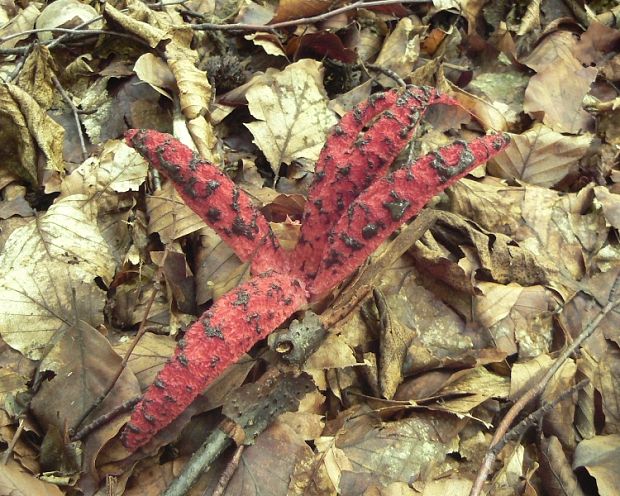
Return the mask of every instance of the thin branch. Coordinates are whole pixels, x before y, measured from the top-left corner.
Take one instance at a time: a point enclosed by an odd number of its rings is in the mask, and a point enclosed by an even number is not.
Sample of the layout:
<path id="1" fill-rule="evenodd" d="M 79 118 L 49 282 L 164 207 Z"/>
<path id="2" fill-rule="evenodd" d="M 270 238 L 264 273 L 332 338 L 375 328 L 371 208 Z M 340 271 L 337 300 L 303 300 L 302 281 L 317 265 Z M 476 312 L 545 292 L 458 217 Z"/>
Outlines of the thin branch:
<path id="1" fill-rule="evenodd" d="M 24 428 L 24 419 L 20 417 L 18 427 L 15 432 L 6 451 L 4 452 L 1 464 L 6 465 L 9 460 L 14 448 L 22 433 Z"/>
<path id="2" fill-rule="evenodd" d="M 428 3 L 427 0 L 390 0 L 364 1 L 360 0 L 348 5 L 314 16 L 297 19 L 275 23 L 269 25 L 247 24 L 241 23 L 227 24 L 205 23 L 193 25 L 192 29 L 198 30 L 245 31 L 271 31 L 278 29 L 306 24 L 311 24 L 328 19 L 336 15 L 348 12 L 355 9 L 390 5 L 401 4 Z"/>
<path id="3" fill-rule="evenodd" d="M 522 436 L 527 429 L 541 420 L 545 414 L 552 410 L 558 404 L 576 392 L 584 387 L 589 383 L 589 379 L 584 379 L 561 394 L 552 401 L 546 403 L 535 411 L 529 414 L 505 434 L 502 438 L 492 449 L 496 457 L 505 446 L 509 442 Z"/>
<path id="4" fill-rule="evenodd" d="M 71 442 L 77 441 L 82 439 L 92 432 L 113 419 L 118 415 L 131 409 L 140 401 L 141 397 L 138 396 L 124 402 L 120 405 L 105 414 L 98 417 L 70 437 Z"/>
<path id="5" fill-rule="evenodd" d="M 529 402 L 543 391 L 553 376 L 570 356 L 575 352 L 584 341 L 589 338 L 598 327 L 602 320 L 620 304 L 620 300 L 615 296 L 620 285 L 620 277 L 615 282 L 610 294 L 608 303 L 603 307 L 599 313 L 584 329 L 577 337 L 562 353 L 539 382 L 521 396 L 509 410 L 500 423 L 494 435 L 470 492 L 470 496 L 480 496 L 483 486 L 491 470 L 496 457 L 495 447 L 506 433 L 513 421 Z"/>
<path id="6" fill-rule="evenodd" d="M 232 458 L 224 470 L 211 496 L 222 496 L 227 486 L 235 472 L 240 462 L 243 452 L 245 448 L 245 445 L 241 445 L 237 447 Z"/>
<path id="7" fill-rule="evenodd" d="M 88 152 L 86 148 L 83 132 L 78 110 L 71 98 L 65 90 L 56 76 L 52 71 L 51 76 L 55 86 L 61 94 L 63 98 L 71 108 L 74 118 L 79 139 L 82 155 L 82 160 L 86 160 L 88 157 Z"/>

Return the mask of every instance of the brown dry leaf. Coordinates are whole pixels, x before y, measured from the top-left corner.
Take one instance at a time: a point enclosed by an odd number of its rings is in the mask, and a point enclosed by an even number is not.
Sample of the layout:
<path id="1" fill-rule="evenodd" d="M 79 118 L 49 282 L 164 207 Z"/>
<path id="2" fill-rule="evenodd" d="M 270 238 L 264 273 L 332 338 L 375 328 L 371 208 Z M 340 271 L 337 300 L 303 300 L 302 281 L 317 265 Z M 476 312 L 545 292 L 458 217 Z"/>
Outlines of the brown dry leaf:
<path id="1" fill-rule="evenodd" d="M 581 468 L 585 468 L 591 476 L 595 478 L 600 496 L 610 496 L 617 494 L 617 490 L 620 485 L 620 473 L 618 470 L 618 461 L 620 458 L 620 435 L 614 434 L 615 435 L 597 436 L 591 439 L 584 440 L 579 443 L 576 448 L 572 465 L 574 469 Z"/>
<path id="2" fill-rule="evenodd" d="M 593 137 L 587 133 L 576 136 L 565 136 L 554 131 L 542 124 L 537 124 L 523 134 L 513 136 L 511 145 L 501 154 L 494 158 L 488 165 L 488 170 L 494 175 L 509 179 L 515 179 L 535 185 L 550 187 L 556 184 L 577 169 L 579 160 L 584 156 Z"/>
<path id="3" fill-rule="evenodd" d="M 61 431 L 67 428 L 75 429 L 82 418 L 90 409 L 99 396 L 105 392 L 112 383 L 121 365 L 121 358 L 115 353 L 107 340 L 98 331 L 81 320 L 62 332 L 41 363 L 40 370 L 54 372 L 54 377 L 48 381 L 44 381 L 32 400 L 31 408 L 40 423 L 48 429 L 52 425 Z M 138 395 L 140 391 L 137 381 L 129 370 L 124 370 L 107 397 L 85 420 L 85 425 Z M 104 444 L 116 434 L 127 418 L 126 414 L 124 418 L 116 418 L 89 438 L 85 449 L 90 453 L 91 459 L 84 465 L 89 468 L 95 457 Z"/>
<path id="4" fill-rule="evenodd" d="M 552 411 L 545 416 L 545 432 L 556 436 L 564 447 L 572 450 L 575 446 L 575 430 L 572 424 L 567 422 L 566 419 L 573 419 L 575 415 L 575 396 L 567 398 L 555 405 Z M 552 378 L 547 386 L 541 396 L 541 403 L 551 403 L 563 393 L 570 389 L 576 382 L 577 366 L 573 360 L 568 360 Z"/>
<path id="5" fill-rule="evenodd" d="M 250 112 L 258 121 L 245 124 L 254 136 L 254 141 L 265 155 L 277 177 L 282 163 L 289 164 L 295 159 L 304 158 L 316 160 L 325 140 L 326 131 L 336 122 L 336 116 L 327 108 L 327 97 L 323 88 L 322 63 L 309 59 L 304 59 L 289 65 L 282 71 L 268 70 L 260 82 L 253 85 L 246 94 Z"/>
<path id="6" fill-rule="evenodd" d="M 480 282 L 477 286 L 481 293 L 475 297 L 475 312 L 481 324 L 489 330 L 498 349 L 503 351 L 510 355 L 518 353 L 521 358 L 529 358 L 548 351 L 552 343 L 552 327 L 553 310 L 559 306 L 555 293 L 541 286 L 523 287 L 517 284 L 500 285 L 493 283 Z"/>
<path id="7" fill-rule="evenodd" d="M 258 436 L 255 444 L 246 448 L 241 457 L 241 461 L 226 489 L 226 494 L 234 495 L 255 496 L 263 494 L 267 487 L 270 493 L 275 495 L 288 494 L 292 484 L 298 484 L 296 473 L 311 462 L 313 455 L 312 451 L 300 436 L 289 426 L 280 422 L 276 422 Z"/>
<path id="8" fill-rule="evenodd" d="M 590 128 L 592 123 L 592 118 L 582 107 L 582 102 L 598 72 L 595 67 L 583 67 L 580 61 L 575 58 L 574 51 L 576 40 L 569 31 L 561 31 L 544 38 L 528 58 L 523 61 L 539 73 L 531 78 L 525 93 L 524 110 L 540 120 L 555 131 L 560 132 L 579 133 Z"/>
<path id="9" fill-rule="evenodd" d="M 416 283 L 414 277 L 409 277 L 403 280 L 403 288 L 398 295 L 388 295 L 388 302 L 399 322 L 410 329 L 418 329 L 418 334 L 408 348 L 405 364 L 405 373 L 410 374 L 438 367 L 446 360 L 450 360 L 472 349 L 473 345 L 471 338 L 465 334 L 465 326 L 462 319 L 455 312 L 432 293 Z"/>
<path id="10" fill-rule="evenodd" d="M 12 496 L 61 496 L 64 494 L 57 485 L 50 483 L 41 481 L 33 475 L 28 473 L 19 466 L 16 462 L 10 460 L 0 471 L 0 493 Z"/>
<path id="11" fill-rule="evenodd" d="M 394 29 L 386 39 L 374 63 L 376 65 L 393 71 L 401 77 L 405 77 L 411 72 L 420 52 L 418 31 L 410 18 L 405 17 L 398 22 Z M 382 74 L 378 79 L 384 86 L 389 87 L 395 86 L 399 83 Z"/>
<path id="12" fill-rule="evenodd" d="M 195 213 L 187 207 L 174 188 L 170 181 L 163 184 L 162 188 L 146 198 L 147 210 L 149 217 L 148 234 L 158 233 L 164 243 L 168 244 L 186 235 L 199 230 L 205 227 L 204 221 Z"/>
<path id="13" fill-rule="evenodd" d="M 16 84 L 34 98 L 43 109 L 48 110 L 51 106 L 55 91 L 55 87 L 52 79 L 53 71 L 56 70 L 54 61 L 47 47 L 42 45 L 36 45 L 25 61 L 24 66 L 17 79 Z"/>
<path id="14" fill-rule="evenodd" d="M 484 367 L 477 367 L 468 371 L 449 385 L 441 389 L 438 394 L 447 398 L 441 400 L 441 406 L 450 411 L 457 413 L 465 413 L 470 412 L 476 407 L 490 398 L 503 399 L 507 398 L 509 394 L 510 383 L 510 379 L 499 375 L 488 370 Z M 451 398 L 450 395 L 466 395 L 461 397 Z"/>
<path id="15" fill-rule="evenodd" d="M 46 157 L 47 169 L 58 172 L 63 171 L 62 150 L 64 131 L 62 127 L 52 120 L 33 98 L 28 93 L 17 86 L 9 83 L 0 86 L 0 120 L 1 138 L 4 145 L 10 147 L 4 149 L 4 166 L 9 168 L 12 172 L 34 185 L 39 184 L 38 157 L 40 152 Z"/>
<path id="16" fill-rule="evenodd" d="M 53 336 L 65 329 L 68 323 L 75 320 L 74 315 L 96 327 L 103 322 L 102 310 L 105 294 L 95 285 L 95 278 L 100 277 L 106 282 L 111 280 L 115 265 L 114 259 L 96 224 L 92 209 L 83 209 L 88 197 L 81 195 L 73 195 L 55 203 L 46 214 L 13 232 L 6 244 L 0 260 L 0 265 L 3 269 L 0 279 L 0 332 L 7 343 L 32 359 L 40 359 Z"/>
<path id="17" fill-rule="evenodd" d="M 210 227 L 205 227 L 200 232 L 200 244 L 197 248 L 196 257 L 197 266 L 195 275 L 196 285 L 196 300 L 198 304 L 202 304 L 220 296 L 232 289 L 248 278 L 250 268 L 247 263 L 242 263 L 229 246 L 223 242 L 219 236 Z"/>
<path id="18" fill-rule="evenodd" d="M 75 429 L 84 414 L 89 411 L 95 401 L 111 384 L 120 366 L 121 357 L 116 354 L 105 337 L 98 331 L 83 321 L 79 321 L 62 332 L 41 362 L 40 370 L 54 372 L 54 378 L 48 381 L 44 381 L 32 401 L 32 409 L 40 422 L 45 426 L 54 425 L 60 429 Z M 132 373 L 124 372 L 116 383 L 107 400 L 91 415 L 91 420 L 139 394 L 138 383 Z M 59 396 L 58 391 L 64 392 Z"/>
<path id="19" fill-rule="evenodd" d="M 489 131 L 507 131 L 508 119 L 504 114 L 508 109 L 506 106 L 497 102 L 488 102 L 481 98 L 465 91 L 455 85 L 446 79 L 442 79 L 442 89 L 448 93 L 456 99 L 466 111 L 470 112 L 481 124 L 484 130 Z"/>
<path id="20" fill-rule="evenodd" d="M 575 496 L 585 496 L 579 485 L 576 477 L 572 469 L 560 442 L 554 435 L 541 440 L 540 445 L 540 464 L 541 480 L 543 485 L 549 494 L 569 494 Z"/>
<path id="21" fill-rule="evenodd" d="M 617 230 L 620 230 L 620 194 L 612 193 L 606 187 L 598 186 L 593 189 L 597 199 L 601 204 L 607 223 Z"/>
<path id="22" fill-rule="evenodd" d="M 332 368 L 337 369 L 359 365 L 350 346 L 345 341 L 341 336 L 334 334 L 330 334 L 321 345 L 317 351 L 311 355 L 304 365 L 304 370 L 308 371 L 320 369 L 328 369 Z"/>
<path id="23" fill-rule="evenodd" d="M 493 281 L 504 284 L 514 282 L 524 285 L 545 283 L 548 279 L 547 273 L 554 273 L 553 268 L 545 265 L 529 250 L 516 245 L 513 240 L 501 233 L 490 233 L 457 215 L 447 212 L 435 211 L 434 216 L 435 222 L 422 238 L 410 250 L 420 270 L 427 271 L 434 277 L 443 281 L 451 287 L 469 293 L 474 293 L 477 279 L 488 280 L 490 275 Z"/>
<path id="24" fill-rule="evenodd" d="M 455 417 L 446 414 L 425 412 L 414 413 L 408 418 L 386 423 L 380 422 L 368 415 L 359 415 L 347 421 L 337 435 L 335 446 L 341 450 L 351 468 L 342 471 L 338 488 L 341 494 L 361 494 L 372 484 L 386 485 L 392 482 L 415 479 L 430 466 L 441 463 L 447 454 L 458 449 L 458 433 L 464 424 Z"/>
<path id="25" fill-rule="evenodd" d="M 128 366 L 138 380 L 141 390 L 152 384 L 158 372 L 173 353 L 176 346 L 176 341 L 169 336 L 158 335 L 153 333 L 147 332 L 141 338 L 132 353 L 128 362 Z M 120 355 L 124 356 L 130 345 L 130 341 L 126 340 L 113 348 Z"/>
<path id="26" fill-rule="evenodd" d="M 342 2 L 331 0 L 280 0 L 277 7 L 275 15 L 271 21 L 273 23 L 314 16 L 331 10 Z"/>
<path id="27" fill-rule="evenodd" d="M 403 367 L 408 346 L 416 336 L 417 332 L 403 325 L 395 316 L 383 292 L 376 288 L 373 292 L 374 301 L 378 314 L 380 327 L 379 332 L 380 343 L 378 369 L 379 386 L 381 393 L 386 399 L 392 399 L 403 378 Z"/>
<path id="28" fill-rule="evenodd" d="M 447 191 L 453 211 L 471 219 L 488 230 L 502 232 L 535 254 L 546 265 L 556 266 L 558 275 L 551 283 L 556 290 L 560 290 L 567 300 L 578 285 L 574 281 L 582 278 L 584 274 L 583 261 L 594 254 L 605 244 L 608 228 L 601 211 L 592 209 L 591 187 L 587 187 L 577 193 L 564 194 L 536 186 L 509 187 L 489 178 L 482 183 L 463 179 Z"/>
<path id="29" fill-rule="evenodd" d="M 524 95 L 529 79 L 527 75 L 515 68 L 507 68 L 502 73 L 491 72 L 484 72 L 476 75 L 466 88 L 476 95 L 483 95 L 485 101 L 493 102 L 493 106 L 502 113 L 508 124 L 509 128 L 519 127 L 522 116 Z M 490 112 L 484 108 L 483 111 Z"/>
<path id="30" fill-rule="evenodd" d="M 0 31 L 0 38 L 8 37 L 20 33 L 25 33 L 20 36 L 11 37 L 11 38 L 1 43 L 2 48 L 12 48 L 18 45 L 20 41 L 28 38 L 29 34 L 27 34 L 29 30 L 33 29 L 35 23 L 40 14 L 39 8 L 35 4 L 30 4 L 18 13 L 6 23 L 3 22 Z"/>

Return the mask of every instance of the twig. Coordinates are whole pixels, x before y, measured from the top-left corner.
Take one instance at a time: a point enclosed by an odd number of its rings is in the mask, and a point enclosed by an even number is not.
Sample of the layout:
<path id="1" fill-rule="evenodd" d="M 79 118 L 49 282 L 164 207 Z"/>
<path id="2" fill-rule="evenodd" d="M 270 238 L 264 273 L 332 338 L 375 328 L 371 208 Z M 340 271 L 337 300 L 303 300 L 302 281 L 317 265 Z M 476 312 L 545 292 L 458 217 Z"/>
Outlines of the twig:
<path id="1" fill-rule="evenodd" d="M 218 428 L 210 434 L 208 438 L 199 449 L 194 454 L 183 469 L 183 477 L 177 477 L 165 491 L 162 496 L 185 496 L 194 482 L 201 474 L 232 442 L 232 438 L 226 433 Z"/>
<path id="2" fill-rule="evenodd" d="M 191 29 L 200 30 L 213 30 L 232 31 L 236 30 L 243 31 L 271 31 L 278 29 L 305 24 L 310 24 L 325 20 L 336 15 L 348 12 L 355 9 L 389 5 L 400 4 L 427 3 L 427 0 L 387 0 L 369 1 L 367 2 L 360 0 L 345 6 L 314 16 L 286 21 L 265 25 L 237 23 L 233 24 L 227 24 L 205 23 L 193 25 Z"/>
<path id="3" fill-rule="evenodd" d="M 492 449 L 496 457 L 505 446 L 509 442 L 520 437 L 527 429 L 541 420 L 543 416 L 554 408 L 558 404 L 577 391 L 583 388 L 589 383 L 589 379 L 585 379 L 574 385 L 568 390 L 564 392 L 552 401 L 548 402 L 533 412 L 528 415 L 503 436 L 501 440 Z"/>
<path id="4" fill-rule="evenodd" d="M 233 456 L 223 472 L 211 496 L 222 496 L 227 486 L 235 472 L 239 464 L 241 457 L 245 448 L 245 445 L 241 445 L 237 447 Z"/>
<path id="5" fill-rule="evenodd" d="M 24 428 L 24 419 L 20 417 L 18 427 L 15 432 L 6 451 L 4 452 L 2 460 L 2 464 L 5 465 L 7 464 L 15 446 Z"/>
<path id="6" fill-rule="evenodd" d="M 111 420 L 121 413 L 129 410 L 135 406 L 140 400 L 140 395 L 124 402 L 120 405 L 105 414 L 98 417 L 90 423 L 85 426 L 76 433 L 70 437 L 71 442 L 77 441 L 82 439 L 93 431 L 97 429 Z"/>
<path id="7" fill-rule="evenodd" d="M 26 61 L 30 51 L 34 48 L 34 43 L 27 46 L 28 51 L 22 54 L 22 56 L 15 65 L 15 67 L 12 72 L 8 76 L 5 81 L 7 83 L 12 81 L 18 76 Z"/>
<path id="8" fill-rule="evenodd" d="M 88 152 L 86 148 L 85 142 L 78 110 L 74 104 L 71 98 L 67 93 L 54 73 L 52 71 L 51 76 L 54 84 L 61 94 L 63 98 L 71 108 L 74 118 L 79 139 L 82 155 L 82 160 L 86 160 L 88 157 Z"/>
<path id="9" fill-rule="evenodd" d="M 620 285 L 620 278 L 615 281 L 609 297 L 609 301 L 570 345 L 564 350 L 540 381 L 535 384 L 532 388 L 523 394 L 509 410 L 500 423 L 494 435 L 470 492 L 470 496 L 478 496 L 482 493 L 483 486 L 491 469 L 496 457 L 495 447 L 501 440 L 518 414 L 529 402 L 543 391 L 553 376 L 560 368 L 564 363 L 597 328 L 600 323 L 620 302 L 616 297 L 617 290 Z"/>

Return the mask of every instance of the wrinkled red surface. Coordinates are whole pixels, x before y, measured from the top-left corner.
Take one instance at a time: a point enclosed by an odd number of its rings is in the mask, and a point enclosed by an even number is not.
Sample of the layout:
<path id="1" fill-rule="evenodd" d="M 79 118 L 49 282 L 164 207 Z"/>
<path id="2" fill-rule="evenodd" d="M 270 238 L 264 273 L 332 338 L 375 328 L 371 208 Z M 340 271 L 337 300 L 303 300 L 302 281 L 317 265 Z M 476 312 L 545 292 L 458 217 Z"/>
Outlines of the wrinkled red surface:
<path id="1" fill-rule="evenodd" d="M 356 197 L 371 184 L 375 178 L 382 175 L 413 136 L 418 125 L 430 105 L 438 103 L 457 104 L 450 97 L 439 95 L 433 87 L 409 87 L 405 90 L 394 90 L 373 96 L 346 114 L 330 134 L 317 162 L 314 181 L 310 189 L 304 212 L 301 234 L 292 259 L 298 270 L 307 280 L 314 279 L 330 230 Z M 363 136 L 358 133 L 375 118 Z"/>
<path id="2" fill-rule="evenodd" d="M 278 260 L 281 267 L 285 262 L 283 253 L 266 219 L 254 206 L 248 195 L 235 185 L 233 181 L 212 164 L 199 158 L 192 150 L 168 134 L 152 130 L 133 130 L 127 132 L 125 138 L 128 144 L 133 147 L 161 172 L 171 179 L 176 189 L 189 207 L 201 217 L 235 252 L 242 261 L 252 260 L 252 273 L 260 273 L 272 268 L 274 260 Z"/>
<path id="3" fill-rule="evenodd" d="M 174 355 L 157 376 L 154 385 L 150 386 L 134 410 L 121 438 L 124 445 L 133 451 L 147 443 L 153 436 L 173 420 L 216 378 L 229 366 L 233 364 L 257 342 L 266 336 L 306 303 L 306 292 L 302 283 L 287 276 L 275 273 L 266 273 L 255 277 L 223 296 L 186 331 L 183 341 L 177 348 Z"/>
<path id="4" fill-rule="evenodd" d="M 352 203 L 346 214 L 341 217 L 330 234 L 317 276 L 310 286 L 311 295 L 319 295 L 333 287 L 354 271 L 390 234 L 419 211 L 431 198 L 464 176 L 474 168 L 483 163 L 506 147 L 511 139 L 507 134 L 480 137 L 469 143 L 454 143 L 418 159 L 411 165 L 377 180 Z"/>

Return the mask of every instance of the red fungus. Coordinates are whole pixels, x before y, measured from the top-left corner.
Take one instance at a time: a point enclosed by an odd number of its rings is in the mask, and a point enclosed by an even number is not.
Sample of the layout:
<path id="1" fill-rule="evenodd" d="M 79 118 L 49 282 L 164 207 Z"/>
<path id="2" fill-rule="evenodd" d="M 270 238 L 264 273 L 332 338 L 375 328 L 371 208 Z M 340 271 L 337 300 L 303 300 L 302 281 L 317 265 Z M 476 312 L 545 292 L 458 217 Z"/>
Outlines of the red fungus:
<path id="1" fill-rule="evenodd" d="M 467 143 L 459 141 L 442 148 L 387 176 L 379 177 L 409 140 L 427 106 L 438 103 L 457 105 L 450 97 L 439 95 L 434 89 L 411 87 L 404 90 L 375 95 L 344 116 L 328 138 L 319 160 L 305 211 L 300 242 L 290 257 L 281 249 L 266 220 L 241 190 L 215 166 L 199 158 L 189 149 L 170 136 L 156 131 L 128 131 L 126 140 L 172 181 L 188 205 L 216 230 L 242 260 L 252 260 L 253 278 L 223 296 L 189 328 L 169 363 L 162 369 L 137 406 L 121 437 L 124 445 L 133 451 L 150 441 L 154 435 L 178 416 L 200 392 L 224 370 L 296 311 L 334 287 L 361 265 L 365 258 L 400 225 L 418 212 L 429 199 L 505 148 L 509 141 L 508 135 L 489 135 Z M 360 135 L 366 125 L 370 128 Z"/>

